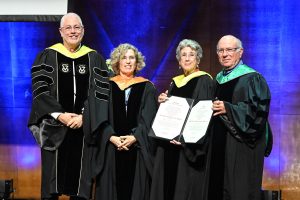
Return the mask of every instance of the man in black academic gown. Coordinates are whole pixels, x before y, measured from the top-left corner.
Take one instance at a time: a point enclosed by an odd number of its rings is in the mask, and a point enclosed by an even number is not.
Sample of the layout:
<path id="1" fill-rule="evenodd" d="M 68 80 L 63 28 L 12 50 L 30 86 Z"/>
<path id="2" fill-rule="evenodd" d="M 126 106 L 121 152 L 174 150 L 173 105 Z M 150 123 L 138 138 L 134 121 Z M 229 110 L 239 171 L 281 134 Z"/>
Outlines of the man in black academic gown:
<path id="1" fill-rule="evenodd" d="M 213 104 L 214 116 L 212 126 L 211 160 L 210 169 L 209 200 L 259 200 L 262 180 L 264 157 L 270 153 L 272 140 L 270 128 L 268 122 L 268 117 L 271 98 L 269 88 L 263 76 L 243 63 L 241 59 L 243 52 L 242 42 L 237 38 L 231 35 L 226 35 L 219 40 L 217 47 L 217 52 L 220 64 L 223 66 L 223 70 L 216 76 L 216 99 Z"/>
<path id="2" fill-rule="evenodd" d="M 43 50 L 37 57 L 31 70 L 32 78 L 32 89 L 33 97 L 32 108 L 28 125 L 38 143 L 41 147 L 42 175 L 41 194 L 41 199 L 58 199 L 59 195 L 64 194 L 70 196 L 70 199 L 88 199 L 90 194 L 91 178 L 91 164 L 88 159 L 91 153 L 90 145 L 94 143 L 93 133 L 99 132 L 108 117 L 108 98 L 109 94 L 108 71 L 104 59 L 96 51 L 80 44 L 84 34 L 84 28 L 80 17 L 74 13 L 68 13 L 62 17 L 59 30 L 64 44 L 59 43 Z"/>

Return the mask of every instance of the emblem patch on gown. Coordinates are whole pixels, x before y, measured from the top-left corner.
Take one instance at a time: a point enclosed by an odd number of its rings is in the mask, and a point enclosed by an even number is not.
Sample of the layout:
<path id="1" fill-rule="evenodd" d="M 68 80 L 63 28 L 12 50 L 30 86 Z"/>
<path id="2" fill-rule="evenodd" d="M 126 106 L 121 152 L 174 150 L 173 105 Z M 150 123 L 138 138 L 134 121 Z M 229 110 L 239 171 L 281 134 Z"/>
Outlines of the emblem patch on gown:
<path id="1" fill-rule="evenodd" d="M 62 72 L 66 73 L 70 72 L 70 68 L 69 65 L 70 64 L 65 63 L 61 64 L 61 68 L 60 68 Z"/>
<path id="2" fill-rule="evenodd" d="M 78 73 L 83 75 L 87 73 L 87 69 L 85 64 L 79 64 L 78 66 L 77 64 L 77 69 Z"/>

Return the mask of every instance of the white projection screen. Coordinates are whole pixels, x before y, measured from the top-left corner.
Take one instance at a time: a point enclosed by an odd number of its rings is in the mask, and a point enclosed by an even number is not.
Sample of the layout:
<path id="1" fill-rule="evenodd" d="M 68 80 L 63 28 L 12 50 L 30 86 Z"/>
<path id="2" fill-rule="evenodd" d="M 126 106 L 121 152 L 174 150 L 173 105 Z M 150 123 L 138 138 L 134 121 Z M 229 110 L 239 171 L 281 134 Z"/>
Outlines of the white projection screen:
<path id="1" fill-rule="evenodd" d="M 0 0 L 0 21 L 59 21 L 62 15 L 66 14 L 68 11 L 68 0 Z"/>

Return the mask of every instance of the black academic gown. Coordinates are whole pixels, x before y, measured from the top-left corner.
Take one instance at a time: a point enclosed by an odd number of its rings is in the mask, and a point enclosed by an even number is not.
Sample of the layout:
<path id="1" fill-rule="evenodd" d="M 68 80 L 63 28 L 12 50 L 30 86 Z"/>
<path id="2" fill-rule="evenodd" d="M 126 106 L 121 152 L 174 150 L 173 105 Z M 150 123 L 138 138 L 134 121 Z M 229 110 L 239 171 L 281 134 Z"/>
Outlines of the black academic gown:
<path id="1" fill-rule="evenodd" d="M 119 88 L 115 81 L 110 81 L 111 88 L 110 103 L 110 123 L 105 134 L 100 135 L 99 142 L 99 148 L 98 156 L 94 158 L 97 164 L 96 193 L 96 200 L 145 200 L 149 199 L 150 188 L 152 167 L 152 162 L 150 156 L 151 145 L 148 137 L 148 133 L 157 110 L 156 90 L 151 82 L 147 81 L 141 82 L 130 85 L 131 89 L 127 106 L 127 113 L 125 110 L 125 92 Z M 132 134 L 138 141 L 126 151 L 117 151 L 115 146 L 109 140 L 112 135 L 119 136 Z"/>
<path id="2" fill-rule="evenodd" d="M 208 169 L 206 168 L 207 164 L 206 147 L 208 138 L 206 136 L 195 144 L 183 144 L 180 146 L 172 144 L 168 141 L 156 139 L 156 151 L 154 161 L 154 167 L 151 190 L 151 200 L 192 200 L 199 199 L 204 200 L 206 197 L 206 186 Z M 202 75 L 189 80 L 185 86 L 178 88 L 174 82 L 172 82 L 169 91 L 169 95 L 171 95 L 194 99 L 196 104 L 200 100 L 212 100 L 214 91 L 213 81 L 209 75 Z"/>
<path id="3" fill-rule="evenodd" d="M 87 159 L 88 150 L 87 149 L 88 143 L 92 142 L 91 136 L 91 132 L 99 129 L 100 125 L 108 119 L 108 99 L 109 89 L 107 68 L 104 59 L 97 53 L 93 50 L 83 46 L 74 54 L 69 53 L 61 44 L 57 44 L 39 53 L 31 69 L 32 77 L 33 101 L 28 126 L 32 130 L 37 142 L 41 145 L 41 139 L 46 138 L 48 143 L 41 148 L 42 171 L 41 198 L 49 198 L 53 195 L 65 194 L 72 196 L 81 196 L 87 198 L 90 196 L 91 176 L 89 171 L 90 165 Z M 42 128 L 42 121 L 46 119 L 59 124 L 49 114 L 55 112 L 70 112 L 79 114 L 84 113 L 83 119 L 86 130 L 90 131 L 88 137 L 84 137 L 83 128 L 75 129 L 64 127 L 63 137 L 48 138 L 44 135 L 48 130 Z M 94 113 L 89 115 L 90 108 L 99 109 Z M 74 93 L 76 93 L 76 98 L 74 102 Z M 56 134 L 56 132 L 51 133 L 51 129 L 49 134 Z M 73 90 L 76 86 L 76 92 Z"/>
<path id="4" fill-rule="evenodd" d="M 239 200 L 256 200 L 260 199 L 260 193 L 262 181 L 263 165 L 264 157 L 265 153 L 270 153 L 270 149 L 266 149 L 267 143 L 271 141 L 271 134 L 267 120 L 269 111 L 270 101 L 270 92 L 267 84 L 265 80 L 260 74 L 254 71 L 252 73 L 250 68 L 240 65 L 241 74 L 233 78 L 226 81 L 221 81 L 217 82 L 216 91 L 216 96 L 219 100 L 224 101 L 227 114 L 222 116 L 216 116 L 213 120 L 213 127 L 211 163 L 210 168 L 211 173 L 210 177 L 209 196 L 210 200 L 222 199 Z M 243 70 L 250 71 L 244 74 Z"/>

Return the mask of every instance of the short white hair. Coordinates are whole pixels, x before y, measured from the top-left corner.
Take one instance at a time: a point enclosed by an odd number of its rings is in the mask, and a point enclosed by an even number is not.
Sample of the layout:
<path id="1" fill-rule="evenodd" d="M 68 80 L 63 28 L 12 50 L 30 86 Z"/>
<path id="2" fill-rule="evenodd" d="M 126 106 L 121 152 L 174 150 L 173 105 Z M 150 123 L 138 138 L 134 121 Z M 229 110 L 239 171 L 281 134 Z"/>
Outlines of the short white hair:
<path id="1" fill-rule="evenodd" d="M 82 20 L 81 19 L 79 15 L 75 13 L 73 13 L 71 12 L 66 14 L 61 18 L 60 23 L 60 27 L 63 27 L 64 22 L 66 18 L 70 16 L 74 16 L 78 18 L 79 21 L 81 26 L 83 26 Z"/>
<path id="2" fill-rule="evenodd" d="M 219 48 L 219 44 L 222 39 L 227 38 L 225 39 L 229 38 L 235 41 L 238 48 L 242 48 L 243 50 L 243 45 L 240 39 L 232 35 L 226 35 L 224 36 L 219 40 L 217 46 L 217 50 Z"/>

